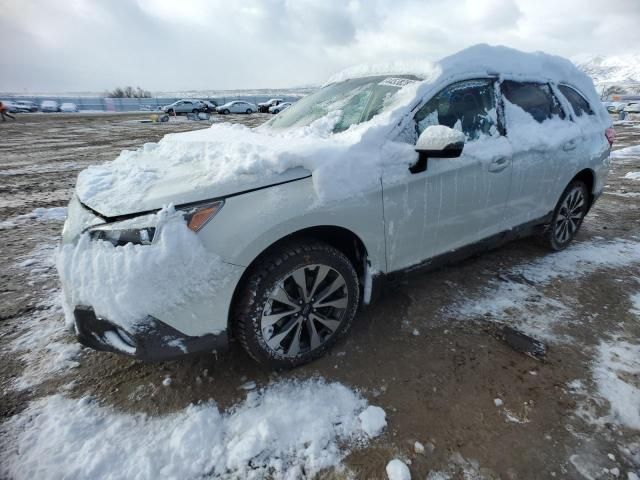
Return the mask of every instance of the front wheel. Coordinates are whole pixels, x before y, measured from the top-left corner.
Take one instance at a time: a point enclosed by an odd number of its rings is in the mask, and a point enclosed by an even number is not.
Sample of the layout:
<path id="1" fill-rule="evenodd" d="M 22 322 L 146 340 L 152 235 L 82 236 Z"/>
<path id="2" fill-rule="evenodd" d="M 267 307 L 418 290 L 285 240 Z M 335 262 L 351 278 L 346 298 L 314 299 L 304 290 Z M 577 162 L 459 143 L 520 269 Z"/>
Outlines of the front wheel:
<path id="1" fill-rule="evenodd" d="M 240 342 L 249 355 L 264 366 L 276 369 L 291 368 L 311 361 L 323 355 L 349 328 L 357 310 L 359 299 L 359 285 L 357 275 L 351 263 L 343 253 L 328 244 L 310 240 L 305 242 L 295 242 L 287 244 L 260 260 L 246 280 L 239 295 L 234 316 L 235 332 Z"/>
<path id="2" fill-rule="evenodd" d="M 227 109 L 224 109 L 223 112 L 223 114 L 227 115 L 231 112 Z"/>
<path id="3" fill-rule="evenodd" d="M 551 222 L 545 233 L 545 239 L 547 244 L 554 250 L 559 251 L 565 249 L 575 236 L 583 221 L 589 206 L 589 192 L 585 183 L 578 180 L 569 184 L 561 196 L 555 209 L 553 215 Z"/>

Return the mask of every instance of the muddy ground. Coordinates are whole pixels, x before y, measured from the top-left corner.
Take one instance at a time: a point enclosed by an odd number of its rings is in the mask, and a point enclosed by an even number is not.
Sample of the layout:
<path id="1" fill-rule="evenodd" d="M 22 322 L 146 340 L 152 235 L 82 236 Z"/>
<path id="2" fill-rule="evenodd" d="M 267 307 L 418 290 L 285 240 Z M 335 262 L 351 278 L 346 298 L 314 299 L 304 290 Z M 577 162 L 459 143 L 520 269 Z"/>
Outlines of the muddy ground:
<path id="1" fill-rule="evenodd" d="M 20 263 L 57 242 L 63 222 L 15 219 L 40 207 L 66 206 L 78 172 L 89 165 L 113 159 L 120 150 L 160 139 L 164 134 L 208 126 L 197 122 L 139 123 L 145 115 L 22 115 L 16 122 L 0 123 L 0 221 L 14 221 L 14 227 L 0 229 L 0 389 L 0 417 L 5 418 L 23 410 L 31 399 L 63 390 L 70 396 L 92 395 L 120 410 L 146 412 L 153 415 L 179 410 L 188 404 L 212 398 L 222 407 L 230 407 L 246 396 L 241 386 L 252 380 L 260 387 L 275 378 L 319 376 L 358 388 L 369 401 L 386 409 L 388 424 L 386 432 L 367 447 L 352 452 L 344 462 L 355 478 L 385 478 L 384 465 L 395 456 L 409 460 L 413 478 L 425 478 L 431 470 L 449 472 L 455 478 L 615 478 L 607 469 L 618 468 L 622 477 L 640 468 L 640 432 L 605 422 L 594 424 L 576 412 L 584 407 L 604 416 L 609 406 L 591 396 L 593 352 L 600 340 L 622 330 L 626 339 L 638 341 L 640 324 L 630 311 L 629 295 L 638 291 L 639 263 L 617 268 L 603 268 L 586 275 L 565 275 L 537 288 L 543 309 L 555 320 L 553 332 L 569 341 L 551 341 L 546 359 L 539 361 L 517 352 L 488 332 L 489 315 L 473 319 L 457 317 L 450 303 L 482 294 L 484 288 L 520 266 L 548 256 L 549 252 L 532 239 L 518 241 L 486 254 L 435 272 L 410 274 L 388 290 L 381 300 L 360 312 L 349 335 L 323 359 L 294 371 L 277 374 L 261 370 L 234 344 L 228 352 L 196 356 L 173 362 L 146 364 L 112 354 L 83 350 L 74 368 L 59 371 L 24 389 L 13 386 L 34 358 L 15 355 L 7 345 L 20 336 L 26 318 L 39 310 L 48 311 L 42 300 L 58 284 L 51 263 L 35 273 Z M 640 182 L 621 179 L 626 172 L 640 169 L 640 155 L 614 163 L 606 191 L 587 218 L 577 240 L 632 238 L 640 233 L 640 197 L 626 194 L 640 191 Z M 617 125 L 617 148 L 640 144 L 639 123 Z M 269 116 L 231 116 L 221 119 L 257 125 Z M 542 297 L 561 300 L 572 308 L 555 313 Z M 580 378 L 587 392 L 577 392 L 567 385 Z M 428 447 L 422 455 L 412 451 L 416 439 Z M 50 322 L 62 322 L 59 310 L 51 309 Z M 167 376 L 173 380 L 169 388 L 161 385 Z M 503 399 L 504 409 L 494 405 L 495 398 Z M 328 471 L 326 477 L 342 476 Z"/>

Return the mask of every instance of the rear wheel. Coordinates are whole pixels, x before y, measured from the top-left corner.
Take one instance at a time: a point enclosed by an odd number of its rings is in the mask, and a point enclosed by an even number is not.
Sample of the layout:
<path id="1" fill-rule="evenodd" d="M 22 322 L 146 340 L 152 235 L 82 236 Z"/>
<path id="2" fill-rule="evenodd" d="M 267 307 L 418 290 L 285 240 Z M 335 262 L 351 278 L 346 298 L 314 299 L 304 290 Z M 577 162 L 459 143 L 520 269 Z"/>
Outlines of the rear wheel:
<path id="1" fill-rule="evenodd" d="M 200 112 L 199 109 L 194 109 L 193 108 L 192 113 L 196 114 Z"/>
<path id="2" fill-rule="evenodd" d="M 252 110 L 251 109 L 247 109 L 246 112 L 246 114 L 251 114 L 252 112 Z"/>
<path id="3" fill-rule="evenodd" d="M 581 225 L 588 210 L 589 204 L 589 193 L 586 184 L 578 180 L 569 184 L 561 196 L 556 207 L 550 224 L 545 234 L 545 239 L 548 245 L 554 250 L 558 251 L 566 248 L 576 235 Z"/>
<path id="4" fill-rule="evenodd" d="M 305 242 L 293 242 L 268 255 L 257 264 L 245 282 L 234 315 L 236 335 L 247 353 L 258 362 L 268 367 L 278 369 L 294 367 L 311 361 L 323 355 L 349 328 L 355 315 L 359 299 L 359 287 L 357 275 L 351 263 L 343 253 L 329 245 L 312 240 Z"/>

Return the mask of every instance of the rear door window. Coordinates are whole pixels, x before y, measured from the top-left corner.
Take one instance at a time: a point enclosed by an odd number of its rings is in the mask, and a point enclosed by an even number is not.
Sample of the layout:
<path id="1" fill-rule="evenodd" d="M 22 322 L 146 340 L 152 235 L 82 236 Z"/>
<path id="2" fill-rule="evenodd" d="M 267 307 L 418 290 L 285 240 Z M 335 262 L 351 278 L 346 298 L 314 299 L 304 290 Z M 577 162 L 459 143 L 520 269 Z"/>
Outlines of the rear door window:
<path id="1" fill-rule="evenodd" d="M 589 104 L 583 96 L 574 89 L 566 85 L 559 85 L 558 87 L 561 92 L 567 99 L 572 106 L 574 111 L 575 115 L 579 117 L 583 115 L 593 115 L 594 113 Z"/>
<path id="2" fill-rule="evenodd" d="M 501 83 L 501 90 L 506 100 L 522 109 L 529 114 L 537 121 L 541 123 L 546 120 L 556 116 L 563 119 L 565 115 L 558 101 L 553 94 L 548 84 L 527 82 L 521 82 L 506 80 Z"/>
<path id="3" fill-rule="evenodd" d="M 415 119 L 416 138 L 430 125 L 442 125 L 461 130 L 469 140 L 475 140 L 483 136 L 489 136 L 498 135 L 493 80 L 489 79 L 480 79 L 457 82 L 447 87 L 438 93 L 417 112 Z"/>

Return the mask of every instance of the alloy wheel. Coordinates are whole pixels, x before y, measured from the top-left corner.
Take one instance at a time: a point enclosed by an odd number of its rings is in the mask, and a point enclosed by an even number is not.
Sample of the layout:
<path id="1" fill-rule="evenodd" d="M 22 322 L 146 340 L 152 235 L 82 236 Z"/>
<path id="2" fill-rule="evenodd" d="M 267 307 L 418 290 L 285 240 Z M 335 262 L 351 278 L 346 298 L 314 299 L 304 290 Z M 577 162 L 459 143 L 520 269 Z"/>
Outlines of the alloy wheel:
<path id="1" fill-rule="evenodd" d="M 569 192 L 559 209 L 554 229 L 554 234 L 558 243 L 563 244 L 569 241 L 577 231 L 581 223 L 584 213 L 585 197 L 582 189 L 577 187 Z"/>
<path id="2" fill-rule="evenodd" d="M 270 349 L 285 357 L 293 357 L 314 350 L 324 344 L 339 328 L 343 320 L 349 301 L 349 295 L 345 280 L 339 272 L 329 266 L 320 264 L 314 264 L 301 267 L 285 275 L 275 286 L 268 296 L 261 316 L 260 327 L 264 341 Z"/>

